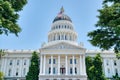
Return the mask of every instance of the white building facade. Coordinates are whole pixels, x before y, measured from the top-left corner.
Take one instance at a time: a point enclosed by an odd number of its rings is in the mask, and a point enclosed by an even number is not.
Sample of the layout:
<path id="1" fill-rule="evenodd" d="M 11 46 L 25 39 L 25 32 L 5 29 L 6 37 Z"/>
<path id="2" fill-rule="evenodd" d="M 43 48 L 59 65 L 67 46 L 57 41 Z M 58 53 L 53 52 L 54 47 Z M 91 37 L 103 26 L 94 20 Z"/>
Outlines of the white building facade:
<path id="1" fill-rule="evenodd" d="M 82 43 L 79 44 L 77 41 L 77 33 L 75 32 L 73 24 L 71 19 L 65 14 L 64 15 L 64 10 L 62 7 L 61 10 L 59 14 L 57 15 L 53 21 L 51 28 L 51 29 L 48 33 L 48 43 L 42 45 L 40 49 L 39 50 L 35 50 L 39 53 L 40 61 L 40 65 L 39 80 L 87 80 L 86 68 L 85 61 L 85 57 L 88 56 L 94 57 L 97 53 L 101 53 L 101 54 L 103 61 L 103 71 L 106 77 L 111 78 L 112 78 L 113 75 L 118 74 L 120 77 L 120 60 L 117 59 L 114 52 L 112 51 L 103 51 L 91 50 L 87 50 L 84 48 Z M 8 80 L 25 80 L 25 77 L 29 69 L 31 54 L 34 51 L 32 50 L 5 50 L 6 54 L 6 55 L 2 57 L 1 61 L 1 65 L 0 69 L 5 75 L 5 79 Z"/>

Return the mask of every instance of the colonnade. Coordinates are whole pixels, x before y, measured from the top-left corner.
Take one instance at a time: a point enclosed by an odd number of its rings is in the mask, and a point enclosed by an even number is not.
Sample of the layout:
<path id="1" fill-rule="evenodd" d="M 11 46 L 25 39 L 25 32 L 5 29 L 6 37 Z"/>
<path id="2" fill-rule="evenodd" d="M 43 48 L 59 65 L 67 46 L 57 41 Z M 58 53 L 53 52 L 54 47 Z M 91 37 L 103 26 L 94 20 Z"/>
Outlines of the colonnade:
<path id="1" fill-rule="evenodd" d="M 83 55 L 79 55 L 79 62 L 78 60 L 79 64 L 79 70 L 78 68 L 79 72 L 79 75 L 86 75 L 86 71 L 85 68 L 86 70 L 85 61 L 85 56 Z M 46 68 L 48 68 L 48 66 L 46 66 L 46 55 L 41 55 L 40 60 L 40 73 L 41 75 L 45 75 L 46 73 Z M 68 72 L 68 66 L 69 68 L 68 63 L 68 57 L 70 56 L 66 55 L 65 56 L 65 66 L 64 64 L 65 68 L 65 75 L 66 75 L 70 74 Z M 58 55 L 57 57 L 58 61 L 57 59 L 58 62 L 57 67 L 58 71 L 57 69 L 57 74 L 60 75 L 61 59 L 61 55 Z M 76 56 L 74 54 L 72 57 L 72 71 L 73 69 L 72 73 L 73 71 L 72 75 L 75 75 L 75 65 L 74 60 Z M 51 62 L 50 67 L 51 67 L 51 71 L 50 75 L 53 75 L 53 63 L 54 55 L 50 55 Z"/>

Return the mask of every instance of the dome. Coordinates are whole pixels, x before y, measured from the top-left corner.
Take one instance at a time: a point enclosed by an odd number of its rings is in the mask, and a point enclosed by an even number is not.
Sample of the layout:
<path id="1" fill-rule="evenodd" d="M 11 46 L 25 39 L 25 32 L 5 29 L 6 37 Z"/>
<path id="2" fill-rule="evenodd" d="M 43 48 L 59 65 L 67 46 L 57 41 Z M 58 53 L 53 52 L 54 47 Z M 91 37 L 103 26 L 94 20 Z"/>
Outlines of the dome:
<path id="1" fill-rule="evenodd" d="M 70 18 L 71 17 L 69 17 L 65 14 L 58 14 L 53 21 L 53 23 L 56 21 L 62 20 L 66 20 L 72 22 Z"/>
<path id="2" fill-rule="evenodd" d="M 71 21 L 70 17 L 65 14 L 64 15 L 64 11 L 63 7 L 62 7 L 60 12 L 58 14 L 53 21 L 53 23 L 60 20 L 66 20 L 72 22 L 72 19 Z"/>

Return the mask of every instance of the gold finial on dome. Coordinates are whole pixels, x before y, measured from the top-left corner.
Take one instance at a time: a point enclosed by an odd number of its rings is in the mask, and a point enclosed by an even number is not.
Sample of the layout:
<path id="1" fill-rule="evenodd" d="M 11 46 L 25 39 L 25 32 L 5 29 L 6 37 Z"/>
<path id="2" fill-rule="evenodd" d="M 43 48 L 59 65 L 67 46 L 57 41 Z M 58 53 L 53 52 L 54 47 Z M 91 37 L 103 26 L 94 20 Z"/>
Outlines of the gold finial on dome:
<path id="1" fill-rule="evenodd" d="M 64 9 L 62 5 L 61 10 L 61 11 L 59 12 L 64 13 Z"/>

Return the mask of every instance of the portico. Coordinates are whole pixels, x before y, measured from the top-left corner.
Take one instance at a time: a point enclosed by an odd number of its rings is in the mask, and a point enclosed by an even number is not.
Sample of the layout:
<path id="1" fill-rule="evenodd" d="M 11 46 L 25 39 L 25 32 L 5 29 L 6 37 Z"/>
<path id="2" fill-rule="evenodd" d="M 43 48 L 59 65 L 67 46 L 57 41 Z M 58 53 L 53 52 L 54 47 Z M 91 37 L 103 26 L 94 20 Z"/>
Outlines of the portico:
<path id="1" fill-rule="evenodd" d="M 73 54 L 75 55 L 71 54 L 43 54 L 42 56 L 41 54 L 41 59 L 40 63 L 42 63 L 40 67 L 40 76 L 46 76 L 44 75 L 48 76 L 52 76 L 50 77 L 55 76 L 59 76 L 59 77 L 64 75 L 65 76 L 72 76 L 70 75 L 75 76 L 77 75 L 86 76 L 86 71 L 83 69 L 85 69 L 84 66 L 85 68 L 84 64 L 85 65 L 83 61 L 84 61 L 83 58 L 84 60 L 84 55 L 82 54 Z"/>

